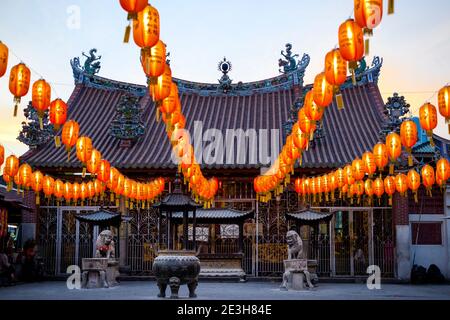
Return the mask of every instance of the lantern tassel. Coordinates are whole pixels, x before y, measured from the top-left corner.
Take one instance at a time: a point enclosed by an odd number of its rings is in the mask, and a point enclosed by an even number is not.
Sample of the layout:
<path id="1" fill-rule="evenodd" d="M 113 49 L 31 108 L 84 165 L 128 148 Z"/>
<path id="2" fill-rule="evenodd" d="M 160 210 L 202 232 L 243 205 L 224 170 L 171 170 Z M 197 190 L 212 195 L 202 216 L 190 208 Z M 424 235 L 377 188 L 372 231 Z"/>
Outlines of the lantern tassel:
<path id="1" fill-rule="evenodd" d="M 365 54 L 366 56 L 369 55 L 370 49 L 369 50 L 370 41 L 367 37 L 365 40 Z"/>
<path id="2" fill-rule="evenodd" d="M 39 207 L 40 203 L 40 198 L 39 194 L 36 194 L 36 205 L 38 205 Z"/>
<path id="3" fill-rule="evenodd" d="M 131 28 L 130 23 L 125 29 L 124 37 L 123 42 L 125 43 L 129 43 L 130 34 L 131 32 Z"/>
<path id="4" fill-rule="evenodd" d="M 39 118 L 39 122 L 40 130 L 43 130 L 43 120 L 42 116 L 37 117 Z"/>
<path id="5" fill-rule="evenodd" d="M 448 131 L 450 135 L 450 122 L 448 125 Z"/>
<path id="6" fill-rule="evenodd" d="M 394 0 L 389 0 L 388 3 L 388 15 L 394 14 Z"/>
<path id="7" fill-rule="evenodd" d="M 389 174 L 392 175 L 394 174 L 394 165 L 392 162 L 389 167 Z"/>
<path id="8" fill-rule="evenodd" d="M 85 178 L 86 174 L 86 167 L 83 166 L 82 173 L 82 177 Z"/>
<path id="9" fill-rule="evenodd" d="M 54 139 L 56 148 L 59 148 L 61 145 L 60 137 L 57 135 L 55 137 L 54 135 Z"/>
<path id="10" fill-rule="evenodd" d="M 408 166 L 411 167 L 413 166 L 413 158 L 411 154 L 409 154 L 408 157 Z"/>
<path id="11" fill-rule="evenodd" d="M 344 109 L 344 106 L 343 97 L 341 93 L 340 93 L 336 95 L 336 101 L 338 109 L 339 110 L 340 110 Z"/>
<path id="12" fill-rule="evenodd" d="M 158 107 L 156 109 L 156 120 L 159 124 L 160 120 L 160 111 Z"/>

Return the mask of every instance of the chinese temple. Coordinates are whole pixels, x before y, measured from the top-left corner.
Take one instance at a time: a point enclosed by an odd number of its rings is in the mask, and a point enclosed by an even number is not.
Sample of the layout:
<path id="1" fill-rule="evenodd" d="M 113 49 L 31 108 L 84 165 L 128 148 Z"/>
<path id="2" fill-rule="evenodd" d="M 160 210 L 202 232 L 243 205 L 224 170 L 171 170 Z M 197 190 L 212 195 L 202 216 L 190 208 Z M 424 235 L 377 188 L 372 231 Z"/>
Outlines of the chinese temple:
<path id="1" fill-rule="evenodd" d="M 200 209 L 196 227 L 190 225 L 188 241 L 181 239 L 178 244 L 189 243 L 207 257 L 239 257 L 242 269 L 248 277 L 264 277 L 281 276 L 287 250 L 285 238 L 286 231 L 295 223 L 307 245 L 309 256 L 318 260 L 318 273 L 321 278 L 353 278 L 366 275 L 368 265 L 378 265 L 384 278 L 408 280 L 413 264 L 436 264 L 446 277 L 450 277 L 450 189 L 444 190 L 436 186 L 430 197 L 420 188 L 418 204 L 412 195 L 405 197 L 396 194 L 391 206 L 385 198 L 371 206 L 363 201 L 329 200 L 315 205 L 305 214 L 305 205 L 291 186 L 286 186 L 282 194 L 266 202 L 258 201 L 253 188 L 253 179 L 270 165 L 290 131 L 306 93 L 313 87 L 303 81 L 310 59 L 306 53 L 299 60 L 288 44 L 280 62 L 280 75 L 264 80 L 246 83 L 231 80 L 232 64 L 226 59 L 220 60 L 219 67 L 222 76 L 217 83 L 202 83 L 176 79 L 183 111 L 187 119 L 186 128 L 190 133 L 198 160 L 205 177 L 218 177 L 219 191 L 210 209 Z M 97 73 L 99 68 L 82 67 L 78 57 L 71 60 L 75 86 L 68 102 L 68 119 L 75 119 L 83 130 L 79 133 L 91 137 L 97 148 L 112 165 L 128 176 L 143 181 L 161 176 L 166 179 L 166 193 L 172 192 L 177 166 L 171 159 L 172 150 L 163 124 L 157 120 L 156 109 L 146 86 L 101 77 Z M 123 200 L 113 201 L 107 196 L 103 199 L 68 206 L 44 201 L 23 222 L 27 231 L 22 238 L 35 236 L 49 275 L 63 275 L 69 265 L 82 263 L 80 259 L 91 256 L 95 235 L 91 225 L 76 217 L 103 209 L 130 217 L 116 231 L 116 242 L 120 248 L 120 264 L 124 275 L 150 275 L 164 222 L 153 207 L 126 206 Z M 397 127 L 410 108 L 404 98 L 394 94 L 385 104 L 378 86 L 383 60 L 377 57 L 368 65 L 364 59 L 358 63 L 354 79 L 350 77 L 341 87 L 343 107 L 334 102 L 327 109 L 301 162 L 296 165 L 294 177 L 322 174 L 345 165 L 371 148 L 389 132 Z M 55 149 L 52 130 L 45 129 L 48 123 L 44 118 L 44 130 L 36 131 L 36 121 L 30 113 L 19 138 L 31 147 L 20 159 L 53 176 L 81 182 L 81 167 L 73 150 L 69 161 L 65 148 Z M 413 149 L 414 163 L 419 164 L 431 160 L 438 154 L 449 157 L 450 141 L 434 135 L 435 146 L 430 144 L 424 132 L 420 132 L 419 141 Z M 174 242 L 182 238 L 183 230 L 174 226 Z M 315 223 L 301 223 L 308 220 Z"/>

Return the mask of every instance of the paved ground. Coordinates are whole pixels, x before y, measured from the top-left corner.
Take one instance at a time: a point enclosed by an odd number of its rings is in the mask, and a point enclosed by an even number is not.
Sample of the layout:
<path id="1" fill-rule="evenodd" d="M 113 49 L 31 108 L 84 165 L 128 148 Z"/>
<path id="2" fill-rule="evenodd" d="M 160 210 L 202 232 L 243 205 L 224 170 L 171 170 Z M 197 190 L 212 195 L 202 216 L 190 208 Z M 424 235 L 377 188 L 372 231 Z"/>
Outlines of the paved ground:
<path id="1" fill-rule="evenodd" d="M 381 290 L 368 290 L 365 284 L 321 283 L 316 289 L 305 291 L 279 291 L 279 283 L 271 282 L 224 283 L 216 282 L 205 282 L 200 284 L 197 290 L 198 299 L 239 300 L 306 300 L 310 299 L 349 300 L 356 300 L 360 299 L 369 300 L 375 299 L 390 300 L 403 299 L 450 300 L 450 285 L 422 285 L 418 286 L 402 284 L 382 284 Z M 68 290 L 65 282 L 61 281 L 27 284 L 22 284 L 11 287 L 0 288 L 0 300 L 37 300 L 41 299 L 48 300 L 142 300 L 155 299 L 158 291 L 154 281 L 123 281 L 120 286 L 108 289 L 92 289 Z M 180 290 L 180 297 L 188 297 L 187 289 L 184 285 Z"/>

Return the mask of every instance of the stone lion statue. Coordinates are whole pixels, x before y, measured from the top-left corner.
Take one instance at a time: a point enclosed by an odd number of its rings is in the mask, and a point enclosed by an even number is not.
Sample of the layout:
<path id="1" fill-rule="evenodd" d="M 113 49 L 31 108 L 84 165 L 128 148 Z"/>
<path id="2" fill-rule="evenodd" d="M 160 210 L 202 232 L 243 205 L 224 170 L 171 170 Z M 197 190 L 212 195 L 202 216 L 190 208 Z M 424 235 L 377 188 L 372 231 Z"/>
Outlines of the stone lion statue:
<path id="1" fill-rule="evenodd" d="M 96 245 L 96 258 L 105 258 L 114 259 L 115 257 L 115 244 L 113 240 L 113 235 L 112 231 L 108 230 L 105 230 L 101 232 L 97 238 Z"/>
<path id="2" fill-rule="evenodd" d="M 286 235 L 286 239 L 288 246 L 288 259 L 302 259 L 303 257 L 303 243 L 301 238 L 297 232 L 293 230 L 289 230 Z"/>

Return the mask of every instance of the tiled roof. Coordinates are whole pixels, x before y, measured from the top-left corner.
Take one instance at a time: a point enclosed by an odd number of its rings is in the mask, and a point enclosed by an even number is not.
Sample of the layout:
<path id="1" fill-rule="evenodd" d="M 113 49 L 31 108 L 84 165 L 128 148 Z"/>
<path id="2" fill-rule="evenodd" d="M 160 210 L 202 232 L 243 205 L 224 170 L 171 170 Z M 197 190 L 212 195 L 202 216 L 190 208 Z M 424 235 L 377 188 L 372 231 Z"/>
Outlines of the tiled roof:
<path id="1" fill-rule="evenodd" d="M 180 207 L 179 209 L 181 209 L 181 207 L 193 208 L 197 208 L 202 207 L 202 205 L 195 202 L 192 198 L 187 195 L 180 193 L 171 193 L 167 195 L 158 203 L 153 205 L 153 207 L 159 208 L 169 207 L 173 208 Z"/>
<path id="2" fill-rule="evenodd" d="M 171 146 L 168 140 L 163 123 L 155 121 L 155 108 L 148 94 L 141 97 L 140 103 L 143 108 L 142 118 L 145 125 L 145 134 L 133 145 L 129 148 L 120 147 L 120 141 L 110 135 L 110 124 L 116 114 L 116 106 L 125 90 L 110 88 L 115 81 L 109 80 L 107 87 L 88 84 L 77 84 L 69 100 L 68 119 L 73 119 L 79 122 L 81 130 L 80 134 L 89 136 L 94 140 L 94 145 L 111 164 L 120 169 L 156 169 L 177 167 L 171 160 Z M 342 90 L 345 106 L 344 110 L 338 110 L 335 104 L 329 107 L 325 113 L 323 121 L 325 137 L 305 153 L 302 166 L 311 168 L 340 166 L 351 161 L 373 147 L 376 143 L 383 119 L 383 101 L 376 82 L 371 82 Z M 293 85 L 288 88 L 282 87 L 277 91 L 257 91 L 247 95 L 235 95 L 225 94 L 205 95 L 192 90 L 186 91 L 180 90 L 182 108 L 187 120 L 187 130 L 194 135 L 194 121 L 203 121 L 203 131 L 214 127 L 225 134 L 227 129 L 269 129 L 278 129 L 280 145 L 282 138 L 283 126 L 289 118 L 290 110 L 299 88 Z M 71 160 L 67 162 L 67 155 L 64 148 L 55 149 L 53 141 L 27 153 L 22 158 L 32 165 L 43 168 L 48 167 L 59 168 L 82 167 L 75 157 L 75 150 L 72 150 Z M 249 162 L 248 155 L 244 164 L 202 164 L 202 167 L 219 169 L 228 168 L 259 168 L 264 164 Z M 131 84 L 127 84 L 142 94 L 145 87 Z"/>
<path id="3" fill-rule="evenodd" d="M 76 219 L 77 219 L 83 222 L 88 222 L 96 224 L 97 223 L 108 223 L 119 222 L 121 218 L 121 214 L 113 213 L 108 211 L 102 210 L 98 211 L 97 211 L 90 214 L 76 215 Z"/>
<path id="4" fill-rule="evenodd" d="M 287 218 L 289 218 L 300 221 L 304 221 L 308 222 L 315 221 L 319 221 L 329 219 L 332 215 L 332 213 L 325 213 L 316 211 L 308 210 L 310 209 L 306 209 L 297 212 L 293 212 L 291 213 L 287 212 L 286 214 Z"/>
<path id="5" fill-rule="evenodd" d="M 253 210 L 247 211 L 240 211 L 232 209 L 226 208 L 211 208 L 209 209 L 200 209 L 196 210 L 196 219 L 246 219 L 252 217 Z M 179 219 L 183 218 L 183 212 L 176 212 L 171 216 L 174 218 Z M 193 213 L 189 211 L 189 218 L 193 218 Z"/>

